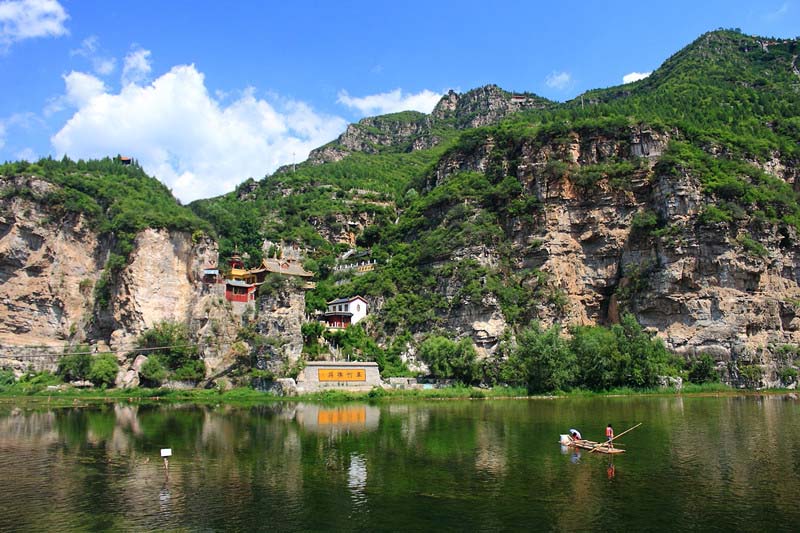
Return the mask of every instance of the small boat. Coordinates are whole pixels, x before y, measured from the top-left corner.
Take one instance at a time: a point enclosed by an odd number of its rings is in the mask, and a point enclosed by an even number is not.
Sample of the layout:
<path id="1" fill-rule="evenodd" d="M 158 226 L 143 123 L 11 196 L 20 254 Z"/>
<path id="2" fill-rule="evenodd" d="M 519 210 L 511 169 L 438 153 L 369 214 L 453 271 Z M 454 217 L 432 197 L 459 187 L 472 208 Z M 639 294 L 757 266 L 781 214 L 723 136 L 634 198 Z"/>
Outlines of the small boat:
<path id="1" fill-rule="evenodd" d="M 582 440 L 573 440 L 567 435 L 561 435 L 560 444 L 586 450 L 590 450 L 596 453 L 613 454 L 625 453 L 623 449 L 614 447 L 615 448 L 610 447 L 605 443 L 600 443 L 593 441 L 584 439 Z"/>

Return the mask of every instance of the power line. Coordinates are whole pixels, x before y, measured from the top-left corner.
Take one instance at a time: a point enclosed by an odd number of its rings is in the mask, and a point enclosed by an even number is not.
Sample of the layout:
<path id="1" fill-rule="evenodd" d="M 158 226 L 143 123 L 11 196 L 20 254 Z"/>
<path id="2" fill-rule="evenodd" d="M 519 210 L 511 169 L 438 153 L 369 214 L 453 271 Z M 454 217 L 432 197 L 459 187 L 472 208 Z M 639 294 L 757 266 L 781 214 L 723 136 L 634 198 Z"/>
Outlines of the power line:
<path id="1" fill-rule="evenodd" d="M 67 351 L 31 354 L 7 355 L 0 355 L 0 359 L 29 359 L 51 357 L 59 357 L 75 355 L 89 355 L 101 353 L 110 353 L 114 354 L 125 353 L 142 353 L 175 348 L 202 347 L 213 343 L 188 343 L 142 348 L 121 348 L 105 350 L 81 351 Z M 38 347 L 55 348 L 52 346 L 41 345 L 39 346 L 14 346 L 13 349 L 22 350 L 27 350 L 34 349 Z M 235 340 L 237 337 L 216 337 L 217 341 L 228 341 Z M 0 353 L 8 352 L 11 347 L 0 347 Z"/>

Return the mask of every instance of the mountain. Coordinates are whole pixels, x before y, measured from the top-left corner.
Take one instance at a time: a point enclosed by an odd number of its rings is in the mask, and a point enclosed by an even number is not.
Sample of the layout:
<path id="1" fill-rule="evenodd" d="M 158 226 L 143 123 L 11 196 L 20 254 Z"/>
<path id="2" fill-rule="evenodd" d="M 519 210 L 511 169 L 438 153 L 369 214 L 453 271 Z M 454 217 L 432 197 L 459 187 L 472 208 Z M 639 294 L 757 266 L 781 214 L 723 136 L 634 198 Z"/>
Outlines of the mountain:
<path id="1" fill-rule="evenodd" d="M 276 357 L 290 362 L 325 351 L 308 334 L 304 348 L 300 331 L 303 314 L 323 310 L 327 300 L 359 294 L 367 298 L 371 309 L 366 329 L 356 328 L 336 341 L 350 356 L 377 359 L 385 373 L 434 364 L 425 353 L 427 338 L 463 339 L 480 355 L 483 381 L 504 381 L 517 344 L 541 328 L 561 323 L 576 339 L 595 325 L 631 329 L 629 315 L 673 352 L 691 360 L 709 354 L 728 383 L 779 383 L 796 364 L 800 339 L 800 271 L 798 265 L 800 126 L 800 79 L 797 41 L 760 38 L 722 29 L 704 35 L 673 56 L 647 78 L 631 84 L 591 91 L 563 104 L 490 86 L 444 96 L 430 115 L 408 112 L 368 118 L 352 125 L 336 140 L 312 152 L 308 161 L 241 184 L 235 192 L 188 205 L 206 235 L 216 235 L 222 263 L 236 251 L 255 264 L 268 255 L 293 254 L 316 274 L 316 288 L 307 292 L 287 285 L 265 291 L 252 318 L 226 318 L 224 307 L 213 307 L 216 327 L 249 344 L 274 344 Z M 376 264 L 367 273 L 350 268 L 356 254 Z M 233 340 L 207 355 L 208 360 L 222 361 Z M 6 202 L 23 202 L 25 193 L 3 193 Z M 21 180 L 20 172 L 5 170 L 5 180 Z M 136 231 L 156 223 L 144 216 Z M 203 333 L 210 340 L 210 321 Z"/>
<path id="2" fill-rule="evenodd" d="M 353 153 L 377 154 L 383 152 L 408 152 L 432 148 L 450 139 L 460 131 L 496 123 L 513 114 L 524 110 L 553 108 L 556 103 L 529 93 L 511 94 L 494 85 L 488 85 L 467 92 L 462 95 L 451 90 L 440 101 L 430 115 L 411 111 L 366 118 L 355 124 L 351 124 L 338 139 L 311 152 L 307 161 L 313 164 L 339 161 Z"/>

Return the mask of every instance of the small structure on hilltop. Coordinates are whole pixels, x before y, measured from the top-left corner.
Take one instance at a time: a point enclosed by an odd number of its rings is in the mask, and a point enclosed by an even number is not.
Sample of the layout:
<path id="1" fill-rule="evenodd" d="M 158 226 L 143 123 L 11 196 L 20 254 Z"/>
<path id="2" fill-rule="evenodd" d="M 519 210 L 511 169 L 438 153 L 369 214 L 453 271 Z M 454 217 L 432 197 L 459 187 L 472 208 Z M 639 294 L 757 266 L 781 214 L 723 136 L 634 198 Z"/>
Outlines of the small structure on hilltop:
<path id="1" fill-rule="evenodd" d="M 368 303 L 363 297 L 359 296 L 348 298 L 342 298 L 331 301 L 327 303 L 327 311 L 324 315 L 323 319 L 329 329 L 342 329 L 359 322 L 368 315 Z"/>

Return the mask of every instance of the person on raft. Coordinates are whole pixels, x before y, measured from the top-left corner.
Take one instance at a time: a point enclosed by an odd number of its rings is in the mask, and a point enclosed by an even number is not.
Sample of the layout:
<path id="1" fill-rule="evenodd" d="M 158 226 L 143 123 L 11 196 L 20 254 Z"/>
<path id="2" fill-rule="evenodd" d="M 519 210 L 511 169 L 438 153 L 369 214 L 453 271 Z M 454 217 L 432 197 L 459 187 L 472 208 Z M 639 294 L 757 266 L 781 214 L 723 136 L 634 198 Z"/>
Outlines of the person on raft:
<path id="1" fill-rule="evenodd" d="M 582 437 L 579 431 L 575 429 L 569 429 L 569 433 L 570 437 L 573 441 L 578 441 L 582 440 Z"/>

